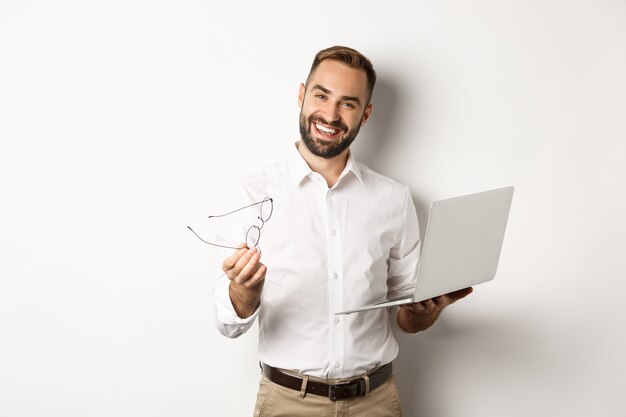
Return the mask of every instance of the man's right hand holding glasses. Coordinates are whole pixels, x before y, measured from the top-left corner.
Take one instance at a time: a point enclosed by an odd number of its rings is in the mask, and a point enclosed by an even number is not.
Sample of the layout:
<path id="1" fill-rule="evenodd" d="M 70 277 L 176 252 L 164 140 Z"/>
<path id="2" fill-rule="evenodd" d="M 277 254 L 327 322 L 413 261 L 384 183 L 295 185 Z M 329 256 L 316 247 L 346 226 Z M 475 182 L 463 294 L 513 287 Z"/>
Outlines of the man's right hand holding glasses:
<path id="1" fill-rule="evenodd" d="M 260 254 L 257 248 L 254 247 L 249 249 L 243 242 L 238 248 L 234 254 L 224 260 L 222 267 L 223 270 L 230 281 L 229 292 L 230 298 L 237 315 L 241 318 L 247 318 L 251 316 L 259 305 L 267 267 L 260 262 Z"/>
<path id="2" fill-rule="evenodd" d="M 265 276 L 267 269 L 259 260 L 261 255 L 258 246 L 261 236 L 261 231 L 273 212 L 273 199 L 268 196 L 259 201 L 242 207 L 224 214 L 208 216 L 210 218 L 225 217 L 251 207 L 259 206 L 259 215 L 255 218 L 260 221 L 261 225 L 254 224 L 248 228 L 245 236 L 246 242 L 236 247 L 207 241 L 198 235 L 191 227 L 187 226 L 199 240 L 207 244 L 215 247 L 235 249 L 235 253 L 223 261 L 222 268 L 229 280 L 229 296 L 236 313 L 241 318 L 248 318 L 254 313 L 259 304 Z"/>

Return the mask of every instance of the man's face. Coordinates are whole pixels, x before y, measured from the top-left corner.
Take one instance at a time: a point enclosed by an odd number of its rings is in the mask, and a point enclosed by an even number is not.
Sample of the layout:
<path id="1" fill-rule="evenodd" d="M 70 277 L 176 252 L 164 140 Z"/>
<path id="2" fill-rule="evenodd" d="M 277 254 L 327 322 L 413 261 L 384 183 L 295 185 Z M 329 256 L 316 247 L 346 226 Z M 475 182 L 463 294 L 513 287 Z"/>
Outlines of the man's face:
<path id="1" fill-rule="evenodd" d="M 317 156 L 329 159 L 338 156 L 347 149 L 356 137 L 362 124 L 368 119 L 372 109 L 372 105 L 368 103 L 367 78 L 363 70 L 352 68 L 335 60 L 326 60 L 321 62 L 309 79 L 306 87 L 301 84 L 298 101 L 301 109 L 299 120 L 301 137 L 310 152 Z"/>

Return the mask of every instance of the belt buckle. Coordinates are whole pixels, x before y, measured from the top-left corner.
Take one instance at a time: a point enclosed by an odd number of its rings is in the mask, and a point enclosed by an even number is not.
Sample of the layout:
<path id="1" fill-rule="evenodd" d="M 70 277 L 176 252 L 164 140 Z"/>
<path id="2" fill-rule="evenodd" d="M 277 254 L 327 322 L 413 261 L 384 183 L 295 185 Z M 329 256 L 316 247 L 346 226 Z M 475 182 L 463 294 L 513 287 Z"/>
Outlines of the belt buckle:
<path id="1" fill-rule="evenodd" d="M 332 402 L 339 400 L 354 397 L 360 395 L 359 384 L 358 380 L 352 382 L 348 382 L 337 384 L 333 384 L 329 385 L 328 397 Z"/>

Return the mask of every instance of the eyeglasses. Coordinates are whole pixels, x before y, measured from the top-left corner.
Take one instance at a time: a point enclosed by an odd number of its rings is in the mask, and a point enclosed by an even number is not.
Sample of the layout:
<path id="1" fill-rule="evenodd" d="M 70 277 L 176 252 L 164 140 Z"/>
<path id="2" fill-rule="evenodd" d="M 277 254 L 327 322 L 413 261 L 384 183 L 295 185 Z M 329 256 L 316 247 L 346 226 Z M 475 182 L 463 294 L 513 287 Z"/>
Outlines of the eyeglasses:
<path id="1" fill-rule="evenodd" d="M 260 205 L 260 215 L 256 217 L 261 221 L 261 226 L 253 225 L 247 230 L 245 237 L 245 241 L 248 248 L 256 248 L 259 242 L 261 235 L 261 230 L 270 218 L 273 212 L 273 198 L 266 197 L 261 201 L 248 205 L 224 214 L 207 216 L 209 219 L 213 218 L 224 217 L 247 208 Z M 237 247 L 217 244 L 206 241 L 201 237 L 189 226 L 187 226 L 194 234 L 198 239 L 207 244 L 218 247 L 234 249 L 241 249 Z"/>

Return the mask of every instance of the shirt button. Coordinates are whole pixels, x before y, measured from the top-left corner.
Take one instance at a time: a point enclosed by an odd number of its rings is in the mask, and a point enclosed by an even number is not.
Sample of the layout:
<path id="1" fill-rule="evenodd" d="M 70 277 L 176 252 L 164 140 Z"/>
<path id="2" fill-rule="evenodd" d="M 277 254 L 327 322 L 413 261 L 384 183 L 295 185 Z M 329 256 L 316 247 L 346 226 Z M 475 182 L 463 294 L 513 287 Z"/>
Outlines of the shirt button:
<path id="1" fill-rule="evenodd" d="M 335 279 L 338 279 L 339 278 L 339 274 L 335 272 L 333 275 L 334 280 Z"/>
<path id="2" fill-rule="evenodd" d="M 336 369 L 338 369 L 340 367 L 340 363 L 339 362 L 335 362 L 334 367 Z"/>
<path id="3" fill-rule="evenodd" d="M 330 233 L 331 233 L 332 236 L 335 236 L 336 235 L 336 231 L 335 229 L 331 229 Z"/>
<path id="4" fill-rule="evenodd" d="M 335 324 L 337 324 L 341 321 L 340 320 L 339 318 L 335 318 L 334 320 Z"/>

